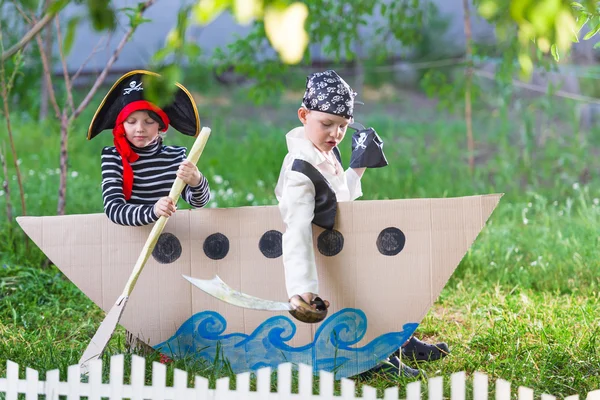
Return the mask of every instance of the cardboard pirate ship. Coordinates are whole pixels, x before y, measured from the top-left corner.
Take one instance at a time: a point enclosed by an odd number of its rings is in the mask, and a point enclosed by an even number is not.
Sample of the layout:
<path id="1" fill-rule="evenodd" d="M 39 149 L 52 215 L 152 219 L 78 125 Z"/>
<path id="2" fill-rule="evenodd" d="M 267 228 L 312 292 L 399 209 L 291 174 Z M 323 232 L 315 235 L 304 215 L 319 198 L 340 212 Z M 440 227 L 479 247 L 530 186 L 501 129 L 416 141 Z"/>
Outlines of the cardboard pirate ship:
<path id="1" fill-rule="evenodd" d="M 306 363 L 318 370 L 334 371 L 337 378 L 351 376 L 369 369 L 393 352 L 411 335 L 428 311 L 498 203 L 500 194 L 453 198 L 339 202 L 335 228 L 330 231 L 314 226 L 313 235 L 322 297 L 332 301 L 328 317 L 320 324 L 306 324 L 296 321 L 286 312 L 270 312 L 240 308 L 218 300 L 191 285 L 182 275 L 208 280 L 217 275 L 235 290 L 264 299 L 287 302 L 281 251 L 281 236 L 284 226 L 277 206 L 267 206 L 215 209 L 180 210 L 171 217 L 137 283 L 120 323 L 143 341 L 173 357 L 202 357 L 212 361 L 218 348 L 236 373 L 287 362 Z M 127 227 L 114 224 L 103 214 L 17 218 L 27 234 L 73 283 L 101 308 L 108 311 L 120 294 L 152 227 Z"/>

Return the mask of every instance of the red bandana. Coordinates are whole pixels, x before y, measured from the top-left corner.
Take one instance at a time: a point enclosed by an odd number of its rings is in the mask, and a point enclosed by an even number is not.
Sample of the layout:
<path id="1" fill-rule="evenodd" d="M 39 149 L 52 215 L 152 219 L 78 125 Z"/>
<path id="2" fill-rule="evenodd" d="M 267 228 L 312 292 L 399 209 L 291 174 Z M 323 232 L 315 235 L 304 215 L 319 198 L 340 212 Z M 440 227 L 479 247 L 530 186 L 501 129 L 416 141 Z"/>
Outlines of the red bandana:
<path id="1" fill-rule="evenodd" d="M 169 118 L 164 111 L 155 105 L 145 100 L 138 100 L 130 103 L 123 108 L 117 117 L 113 130 L 114 144 L 121 157 L 123 166 L 123 191 L 126 201 L 131 198 L 133 182 L 133 173 L 130 163 L 138 160 L 139 155 L 132 150 L 125 134 L 124 123 L 130 114 L 136 111 L 147 110 L 154 111 L 162 120 L 164 127 L 161 131 L 166 131 L 170 122 Z"/>

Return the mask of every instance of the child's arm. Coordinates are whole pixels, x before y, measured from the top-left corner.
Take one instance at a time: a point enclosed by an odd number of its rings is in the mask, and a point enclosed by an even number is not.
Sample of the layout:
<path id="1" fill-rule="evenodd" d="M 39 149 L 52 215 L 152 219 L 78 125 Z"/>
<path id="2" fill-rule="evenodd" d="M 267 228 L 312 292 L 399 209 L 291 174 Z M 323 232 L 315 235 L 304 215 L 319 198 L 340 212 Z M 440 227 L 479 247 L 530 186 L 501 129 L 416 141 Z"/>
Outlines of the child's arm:
<path id="1" fill-rule="evenodd" d="M 296 294 L 311 293 L 318 294 L 318 278 L 314 252 L 312 232 L 312 221 L 314 217 L 315 197 L 315 191 L 313 183 L 305 175 L 295 171 L 289 170 L 285 172 L 284 183 L 279 204 L 279 208 L 286 228 L 282 239 L 286 286 L 289 298 Z"/>
<path id="2" fill-rule="evenodd" d="M 154 205 L 139 205 L 127 204 L 122 190 L 123 173 L 121 160 L 117 152 L 111 147 L 103 148 L 101 159 L 102 181 L 102 193 L 105 213 L 112 222 L 122 225 L 133 226 L 140 226 L 149 224 L 157 221 L 159 217 L 154 212 Z"/>
<path id="3" fill-rule="evenodd" d="M 196 165 L 188 161 L 184 160 L 178 169 L 177 176 L 187 184 L 182 194 L 183 199 L 194 208 L 200 208 L 205 206 L 210 200 L 210 188 L 207 179 L 199 171 Z"/>
<path id="4" fill-rule="evenodd" d="M 355 200 L 363 195 L 362 191 L 361 178 L 364 172 L 365 168 L 349 168 L 345 171 L 346 179 L 347 183 L 351 200 Z"/>

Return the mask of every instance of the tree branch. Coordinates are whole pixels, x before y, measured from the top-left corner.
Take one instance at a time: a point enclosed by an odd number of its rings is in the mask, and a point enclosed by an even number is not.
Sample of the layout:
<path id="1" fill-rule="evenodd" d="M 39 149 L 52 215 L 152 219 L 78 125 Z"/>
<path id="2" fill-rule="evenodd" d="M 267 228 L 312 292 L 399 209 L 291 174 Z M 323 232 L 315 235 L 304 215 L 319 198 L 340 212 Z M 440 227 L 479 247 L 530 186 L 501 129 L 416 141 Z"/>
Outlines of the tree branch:
<path id="1" fill-rule="evenodd" d="M 9 106 L 9 97 L 13 82 L 20 65 L 20 57 L 22 56 L 22 52 L 20 50 L 17 52 L 19 61 L 15 63 L 15 66 L 12 74 L 8 82 L 6 81 L 5 68 L 5 64 L 3 60 L 0 60 L 0 81 L 1 95 L 3 103 L 3 110 L 10 144 L 19 187 L 22 210 L 22 215 L 26 215 L 26 206 L 23 187 L 18 158 L 14 142 L 14 138 L 11 125 Z M 5 51 L 2 43 L 2 27 L 0 23 L 0 50 Z"/>
<path id="2" fill-rule="evenodd" d="M 41 37 L 36 36 L 36 40 L 40 51 L 40 55 L 42 60 L 43 68 L 49 95 L 50 101 L 54 109 L 57 119 L 61 120 L 61 111 L 58 105 L 55 93 L 53 87 L 51 74 L 52 74 L 47 56 L 43 50 L 44 48 Z"/>
<path id="3" fill-rule="evenodd" d="M 110 58 L 107 62 L 103 70 L 97 78 L 94 84 L 86 96 L 69 119 L 69 124 L 73 122 L 78 116 L 87 106 L 97 91 L 104 81 L 110 69 L 117 59 L 125 45 L 135 31 L 136 27 L 130 27 L 119 43 L 117 47 Z M 146 9 L 155 3 L 155 0 L 147 0 L 140 8 L 139 14 L 141 15 Z"/>
<path id="4" fill-rule="evenodd" d="M 72 77 L 71 79 L 71 83 L 74 84 L 74 83 L 77 79 L 87 64 L 91 59 L 93 56 L 99 52 L 100 42 L 100 40 L 95 46 L 92 51 L 89 55 L 84 61 Z M 107 39 L 104 48 L 105 49 L 107 48 L 110 42 L 110 34 Z"/>
<path id="5" fill-rule="evenodd" d="M 21 39 L 21 40 L 5 52 L 2 52 L 1 57 L 2 62 L 11 57 L 15 54 L 34 38 L 47 25 L 58 12 L 49 12 L 30 29 Z"/>
<path id="6" fill-rule="evenodd" d="M 4 179 L 2 185 L 3 190 L 6 197 L 6 213 L 9 226 L 10 227 L 13 219 L 12 214 L 12 206 L 10 196 L 10 188 L 8 183 L 9 181 L 8 171 L 5 157 L 4 156 L 5 149 L 0 149 L 0 164 L 2 164 L 3 173 L 4 175 Z"/>
<path id="7" fill-rule="evenodd" d="M 470 19 L 469 2 L 468 0 L 463 0 L 464 22 L 464 27 L 466 46 L 466 56 L 467 64 L 465 74 L 465 118 L 467 135 L 468 160 L 471 173 L 473 173 L 475 168 L 474 161 L 474 143 L 472 123 L 472 80 L 473 72 L 472 49 L 472 32 Z"/>
<path id="8" fill-rule="evenodd" d="M 73 114 L 74 111 L 74 103 L 72 93 L 72 86 L 68 71 L 68 69 L 63 49 L 62 41 L 62 37 L 60 27 L 60 23 L 58 18 L 56 18 L 55 22 L 57 34 L 58 48 L 63 71 L 64 81 L 65 79 L 65 85 L 67 96 L 67 104 Z M 66 106 L 63 110 L 63 116 L 67 115 L 66 114 Z"/>

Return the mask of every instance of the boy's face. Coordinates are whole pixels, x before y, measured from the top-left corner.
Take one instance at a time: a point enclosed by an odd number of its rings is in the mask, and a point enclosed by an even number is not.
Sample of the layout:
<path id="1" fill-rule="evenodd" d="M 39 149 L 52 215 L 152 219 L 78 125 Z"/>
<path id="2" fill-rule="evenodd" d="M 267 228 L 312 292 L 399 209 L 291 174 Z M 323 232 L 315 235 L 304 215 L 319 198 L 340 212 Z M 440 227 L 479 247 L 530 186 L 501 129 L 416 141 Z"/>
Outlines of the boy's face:
<path id="1" fill-rule="evenodd" d="M 139 148 L 145 147 L 154 141 L 157 137 L 159 133 L 159 123 L 150 117 L 146 111 L 136 111 L 131 113 L 124 122 L 124 127 L 127 140 L 135 146 Z"/>
<path id="2" fill-rule="evenodd" d="M 351 119 L 323 112 L 312 110 L 308 110 L 302 107 L 298 111 L 298 116 L 300 120 L 304 125 L 306 137 L 320 150 L 324 152 L 329 152 L 343 140 L 349 123 L 352 123 Z"/>

